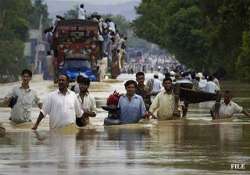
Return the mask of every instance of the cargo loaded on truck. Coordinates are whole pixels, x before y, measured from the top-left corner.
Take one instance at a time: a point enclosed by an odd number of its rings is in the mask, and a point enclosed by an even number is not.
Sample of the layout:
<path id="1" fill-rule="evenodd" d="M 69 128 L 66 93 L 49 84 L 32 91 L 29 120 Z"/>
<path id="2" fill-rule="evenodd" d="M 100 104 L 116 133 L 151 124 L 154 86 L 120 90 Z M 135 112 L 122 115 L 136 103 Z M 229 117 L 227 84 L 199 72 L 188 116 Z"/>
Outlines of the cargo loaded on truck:
<path id="1" fill-rule="evenodd" d="M 62 73 L 68 75 L 71 81 L 74 81 L 79 74 L 83 75 L 93 81 L 99 80 L 99 71 L 98 60 L 102 59 L 102 42 L 98 40 L 98 22 L 91 20 L 84 20 L 74 19 L 72 20 L 64 20 L 58 21 L 53 31 L 52 49 L 54 52 L 54 80 L 57 81 L 58 75 Z"/>

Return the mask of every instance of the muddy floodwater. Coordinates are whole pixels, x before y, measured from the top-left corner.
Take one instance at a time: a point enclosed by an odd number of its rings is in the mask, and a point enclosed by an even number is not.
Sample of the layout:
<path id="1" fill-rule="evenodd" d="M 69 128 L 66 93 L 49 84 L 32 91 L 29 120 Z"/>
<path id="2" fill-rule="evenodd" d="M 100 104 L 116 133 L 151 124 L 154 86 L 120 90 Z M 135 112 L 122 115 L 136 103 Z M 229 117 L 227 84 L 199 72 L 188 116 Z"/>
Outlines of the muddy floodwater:
<path id="1" fill-rule="evenodd" d="M 190 106 L 187 118 L 179 121 L 166 121 L 158 122 L 154 121 L 141 124 L 119 126 L 103 127 L 103 120 L 107 114 L 99 108 L 97 118 L 91 120 L 91 125 L 75 133 L 57 133 L 48 131 L 48 119 L 44 120 L 40 128 L 35 132 L 31 131 L 28 126 L 15 127 L 8 122 L 9 108 L 0 108 L 0 122 L 6 127 L 7 131 L 6 135 L 0 138 L 0 175 L 11 174 L 15 175 L 38 174 L 44 175 L 51 174 L 66 175 L 77 174 L 81 175 L 85 174 L 98 175 L 96 174 L 111 175 L 125 175 L 129 174 L 134 175 L 142 174 L 144 175 L 195 174 L 199 175 L 208 174 L 250 174 L 250 120 L 240 115 L 230 121 L 213 122 L 209 116 L 209 110 L 206 105 L 197 104 Z M 235 101 L 250 111 L 250 85 L 231 82 L 225 82 L 222 87 L 233 90 L 235 97 Z M 93 91 L 99 106 L 105 103 L 104 97 L 115 89 L 122 90 L 122 82 L 106 82 L 105 87 L 98 92 L 98 84 Z M 38 109 L 34 108 L 33 122 L 36 118 L 38 113 Z"/>

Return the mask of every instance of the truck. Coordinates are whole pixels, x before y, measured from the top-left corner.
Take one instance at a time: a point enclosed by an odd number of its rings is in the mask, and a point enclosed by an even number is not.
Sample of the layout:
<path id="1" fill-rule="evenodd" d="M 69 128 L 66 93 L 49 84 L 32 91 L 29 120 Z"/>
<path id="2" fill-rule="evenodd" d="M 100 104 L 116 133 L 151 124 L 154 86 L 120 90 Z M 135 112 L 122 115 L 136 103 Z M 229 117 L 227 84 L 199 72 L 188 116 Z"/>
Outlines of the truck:
<path id="1" fill-rule="evenodd" d="M 98 60 L 102 60 L 102 42 L 98 40 L 99 30 L 98 22 L 91 20 L 69 19 L 71 20 L 61 20 L 56 23 L 54 28 L 52 32 L 52 39 L 51 48 L 54 53 L 53 68 L 54 66 L 54 81 L 56 82 L 59 74 L 67 74 L 71 81 L 75 81 L 78 75 L 82 75 L 89 78 L 92 81 L 96 81 L 100 80 Z"/>

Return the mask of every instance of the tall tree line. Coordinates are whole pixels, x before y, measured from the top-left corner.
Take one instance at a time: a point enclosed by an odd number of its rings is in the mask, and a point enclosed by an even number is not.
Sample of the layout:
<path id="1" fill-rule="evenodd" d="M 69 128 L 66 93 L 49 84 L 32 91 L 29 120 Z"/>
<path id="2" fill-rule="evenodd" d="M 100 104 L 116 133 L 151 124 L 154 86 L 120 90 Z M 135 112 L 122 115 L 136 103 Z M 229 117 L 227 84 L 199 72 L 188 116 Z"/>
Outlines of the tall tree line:
<path id="1" fill-rule="evenodd" d="M 138 18 L 134 21 L 135 31 L 138 36 L 155 43 L 166 49 L 172 54 L 181 62 L 193 68 L 198 71 L 205 71 L 214 72 L 222 69 L 226 71 L 228 77 L 238 77 L 245 80 L 250 80 L 250 19 L 250 0 L 165 0 L 142 0 L 141 4 L 137 8 Z"/>
<path id="2" fill-rule="evenodd" d="M 36 0 L 32 2 L 31 0 L 0 0 L 0 61 L 0 82 L 11 80 L 16 80 L 21 69 L 28 66 L 23 54 L 24 52 L 24 45 L 25 41 L 29 38 L 28 33 L 29 29 L 37 29 L 39 26 L 41 15 L 43 16 L 43 23 L 45 27 L 49 22 L 47 6 L 42 0 Z"/>

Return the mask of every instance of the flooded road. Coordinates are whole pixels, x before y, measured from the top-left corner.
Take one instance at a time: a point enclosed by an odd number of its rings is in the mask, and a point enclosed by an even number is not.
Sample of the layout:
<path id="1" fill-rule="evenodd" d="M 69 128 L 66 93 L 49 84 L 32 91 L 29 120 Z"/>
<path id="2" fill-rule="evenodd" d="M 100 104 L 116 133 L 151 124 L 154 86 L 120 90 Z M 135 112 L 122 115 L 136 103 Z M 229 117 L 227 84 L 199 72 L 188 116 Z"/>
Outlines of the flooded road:
<path id="1" fill-rule="evenodd" d="M 236 118 L 231 121 L 212 122 L 209 113 L 208 109 L 199 105 L 191 105 L 187 118 L 179 121 L 162 121 L 158 123 L 154 122 L 143 124 L 103 127 L 103 120 L 107 114 L 99 108 L 97 117 L 91 120 L 91 125 L 75 134 L 61 134 L 48 131 L 48 120 L 43 121 L 41 126 L 37 132 L 32 132 L 27 126 L 15 127 L 8 122 L 9 109 L 5 108 L 0 108 L 0 121 L 7 129 L 7 133 L 4 137 L 0 137 L 0 175 L 11 174 L 63 174 L 105 174 L 116 174 L 123 175 L 127 174 L 136 175 L 140 174 L 157 175 L 176 174 L 180 175 L 187 174 L 249 174 L 250 168 L 250 119 Z M 250 110 L 250 85 L 227 82 L 223 84 L 223 88 L 232 89 L 235 93 L 235 101 Z M 105 102 L 104 98 L 114 90 L 123 90 L 123 82 L 105 82 L 101 86 L 97 84 L 91 90 L 97 99 L 99 106 Z M 244 169 L 238 170 L 230 169 L 233 164 L 241 165 Z M 36 118 L 38 113 L 38 109 L 34 108 L 33 122 Z M 120 79 L 125 80 L 129 76 L 125 76 Z M 44 94 L 44 92 L 39 92 L 39 94 Z"/>

